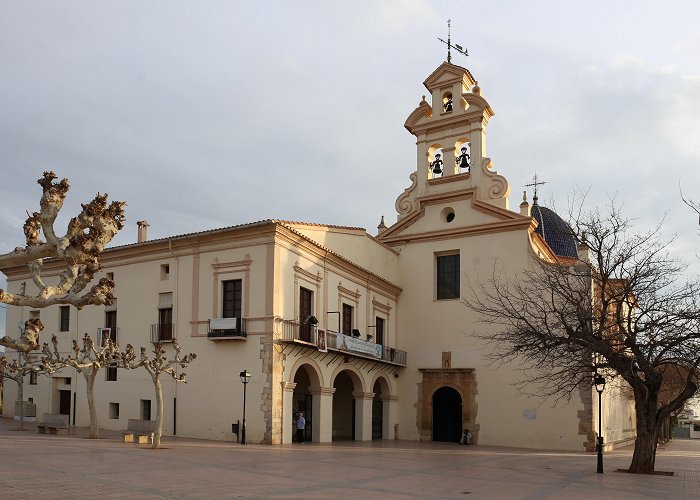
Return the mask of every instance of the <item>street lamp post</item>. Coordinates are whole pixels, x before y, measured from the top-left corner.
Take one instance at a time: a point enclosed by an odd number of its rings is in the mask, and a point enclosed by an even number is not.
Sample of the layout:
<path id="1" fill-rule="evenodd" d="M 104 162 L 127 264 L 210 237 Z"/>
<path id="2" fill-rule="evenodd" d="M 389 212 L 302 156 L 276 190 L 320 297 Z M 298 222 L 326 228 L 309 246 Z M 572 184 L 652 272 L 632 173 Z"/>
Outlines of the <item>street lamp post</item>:
<path id="1" fill-rule="evenodd" d="M 246 370 L 241 371 L 239 375 L 244 387 L 243 410 L 243 414 L 241 436 L 241 444 L 244 445 L 246 444 L 246 391 L 247 385 L 251 377 L 251 373 Z"/>
<path id="2" fill-rule="evenodd" d="M 594 382 L 595 388 L 598 393 L 599 404 L 598 429 L 597 463 L 597 473 L 603 473 L 603 448 L 602 425 L 602 393 L 605 387 L 606 379 L 597 373 L 594 378 Z"/>

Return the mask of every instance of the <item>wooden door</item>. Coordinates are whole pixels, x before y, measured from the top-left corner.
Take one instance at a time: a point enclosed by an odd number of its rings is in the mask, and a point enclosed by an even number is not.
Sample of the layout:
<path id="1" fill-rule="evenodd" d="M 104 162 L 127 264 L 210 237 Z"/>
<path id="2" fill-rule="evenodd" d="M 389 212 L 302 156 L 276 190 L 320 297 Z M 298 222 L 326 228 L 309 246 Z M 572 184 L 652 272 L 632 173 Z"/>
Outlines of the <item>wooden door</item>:
<path id="1" fill-rule="evenodd" d="M 306 321 L 308 317 L 312 315 L 312 309 L 313 291 L 300 287 L 300 307 L 299 314 L 300 330 L 299 339 L 303 341 L 310 342 L 312 341 L 312 325 Z"/>

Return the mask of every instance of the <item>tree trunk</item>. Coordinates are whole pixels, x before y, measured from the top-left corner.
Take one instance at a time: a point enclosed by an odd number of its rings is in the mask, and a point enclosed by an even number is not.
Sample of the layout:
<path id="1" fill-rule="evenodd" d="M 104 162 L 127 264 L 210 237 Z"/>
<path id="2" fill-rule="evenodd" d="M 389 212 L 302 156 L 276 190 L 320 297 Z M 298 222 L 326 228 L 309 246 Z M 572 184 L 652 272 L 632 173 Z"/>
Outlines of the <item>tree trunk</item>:
<path id="1" fill-rule="evenodd" d="M 93 368 L 82 370 L 86 380 L 87 394 L 87 400 L 89 409 L 90 421 L 90 439 L 99 439 L 99 433 L 98 420 L 94 397 L 94 383 L 99 369 L 93 367 Z"/>
<path id="2" fill-rule="evenodd" d="M 152 448 L 155 449 L 160 447 L 160 443 L 163 425 L 163 395 L 161 382 L 158 374 L 153 375 L 153 380 L 155 388 L 156 398 L 156 422 Z"/>
<path id="3" fill-rule="evenodd" d="M 653 474 L 655 469 L 655 461 L 659 426 L 656 420 L 657 402 L 656 395 L 649 391 L 647 398 L 644 400 L 635 394 L 635 398 L 636 402 L 635 406 L 637 427 L 634 451 L 631 464 L 627 472 L 633 473 Z"/>
<path id="4" fill-rule="evenodd" d="M 20 374 L 19 378 L 17 379 L 18 387 L 18 399 L 20 403 L 19 408 L 20 426 L 19 428 L 22 432 L 24 429 L 24 416 L 23 385 L 23 381 L 24 377 Z"/>
<path id="5" fill-rule="evenodd" d="M 638 428 L 637 433 L 632 461 L 630 466 L 627 472 L 634 473 L 639 473 L 650 474 L 654 473 L 655 467 L 655 460 L 657 444 L 657 439 L 656 432 L 650 432 L 647 430 Z"/>

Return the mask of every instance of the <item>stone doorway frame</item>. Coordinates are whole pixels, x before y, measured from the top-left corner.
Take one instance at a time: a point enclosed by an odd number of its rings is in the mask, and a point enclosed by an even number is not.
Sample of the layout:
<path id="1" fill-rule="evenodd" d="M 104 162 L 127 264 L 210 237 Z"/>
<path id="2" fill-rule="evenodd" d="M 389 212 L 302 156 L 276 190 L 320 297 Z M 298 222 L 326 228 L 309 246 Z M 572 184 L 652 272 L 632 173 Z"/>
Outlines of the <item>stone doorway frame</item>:
<path id="1" fill-rule="evenodd" d="M 477 386 L 474 369 L 468 368 L 451 368 L 429 369 L 419 369 L 422 375 L 422 379 L 418 384 L 418 396 L 416 405 L 417 417 L 417 425 L 420 441 L 432 441 L 433 422 L 433 394 L 442 387 L 450 387 L 456 390 L 462 399 L 462 428 L 468 428 L 472 434 L 472 444 L 478 444 L 479 426 L 476 422 L 477 406 L 475 397 L 477 393 Z"/>

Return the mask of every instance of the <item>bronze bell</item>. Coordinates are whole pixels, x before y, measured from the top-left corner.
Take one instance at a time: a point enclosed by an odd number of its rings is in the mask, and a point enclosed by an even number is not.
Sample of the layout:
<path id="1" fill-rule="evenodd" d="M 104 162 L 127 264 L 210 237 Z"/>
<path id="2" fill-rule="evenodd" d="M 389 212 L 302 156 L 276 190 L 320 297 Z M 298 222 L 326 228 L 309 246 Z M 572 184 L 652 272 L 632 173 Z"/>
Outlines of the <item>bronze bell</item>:
<path id="1" fill-rule="evenodd" d="M 455 161 L 459 168 L 464 169 L 469 169 L 470 165 L 470 156 L 467 152 L 467 148 L 462 146 L 461 150 L 461 154 L 460 155 Z"/>
<path id="2" fill-rule="evenodd" d="M 439 154 L 435 154 L 435 159 L 430 165 L 433 171 L 433 174 L 442 174 L 442 170 L 441 168 L 442 164 L 441 155 Z"/>

